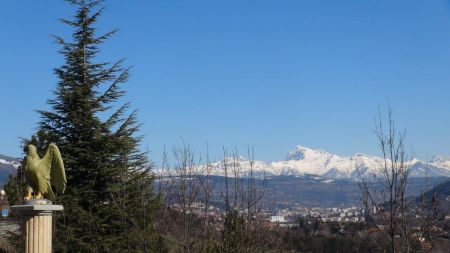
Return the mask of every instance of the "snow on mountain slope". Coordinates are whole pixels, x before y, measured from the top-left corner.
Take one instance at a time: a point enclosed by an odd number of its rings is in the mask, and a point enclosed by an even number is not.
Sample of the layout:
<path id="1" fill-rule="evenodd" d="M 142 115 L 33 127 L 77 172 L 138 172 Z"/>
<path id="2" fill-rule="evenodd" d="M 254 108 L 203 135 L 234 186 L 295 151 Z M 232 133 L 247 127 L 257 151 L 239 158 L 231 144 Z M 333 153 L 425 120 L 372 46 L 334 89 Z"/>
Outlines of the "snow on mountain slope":
<path id="1" fill-rule="evenodd" d="M 0 166 L 3 167 L 11 167 L 16 169 L 18 168 L 20 164 L 19 159 L 14 158 L 2 155 L 0 155 Z"/>
<path id="2" fill-rule="evenodd" d="M 361 154 L 357 154 L 351 157 L 341 157 L 323 150 L 318 150 L 306 148 L 301 146 L 297 146 L 296 149 L 288 153 L 287 161 L 273 162 L 270 164 L 275 168 L 279 170 L 287 169 L 291 171 L 296 171 L 296 174 L 312 174 L 330 177 L 333 178 L 351 178 L 355 176 L 355 171 L 357 167 L 366 168 L 374 168 L 377 163 L 381 162 L 380 158 L 373 157 Z"/>
<path id="3" fill-rule="evenodd" d="M 218 161 L 211 164 L 211 175 L 224 176 L 227 174 L 231 177 L 236 173 L 243 176 L 250 176 L 251 172 L 256 177 L 280 175 L 278 170 L 277 172 L 269 163 L 262 161 L 255 161 L 251 162 L 243 157 L 228 157 L 223 161 Z M 206 171 L 205 166 L 200 170 Z M 289 175 L 284 173 L 283 173 L 283 175 Z"/>
<path id="4" fill-rule="evenodd" d="M 450 156 L 442 156 L 436 155 L 432 158 L 431 163 L 432 165 L 437 167 L 444 168 L 450 170 Z"/>
<path id="5" fill-rule="evenodd" d="M 357 178 L 359 171 L 377 172 L 382 166 L 383 159 L 378 157 L 362 154 L 358 154 L 348 157 L 341 157 L 323 150 L 312 149 L 300 146 L 297 146 L 294 150 L 289 152 L 285 161 L 270 162 L 254 161 L 252 169 L 255 176 L 267 175 L 269 176 L 292 175 L 301 175 L 310 174 L 339 179 L 340 178 Z M 415 177 L 432 176 L 450 176 L 450 159 L 439 157 L 433 162 L 428 164 L 415 159 L 411 161 L 411 175 Z M 227 159 L 228 174 L 234 169 L 240 171 L 244 175 L 248 175 L 250 170 L 250 162 L 241 157 L 233 163 L 232 159 Z M 216 175 L 224 175 L 223 166 L 223 162 L 217 162 L 213 164 L 215 168 L 212 173 Z"/>
<path id="6" fill-rule="evenodd" d="M 7 182 L 9 175 L 15 175 L 20 164 L 19 159 L 17 159 L 9 157 L 2 155 L 0 155 L 0 188 Z"/>
<path id="7" fill-rule="evenodd" d="M 292 171 L 296 171 L 299 174 L 313 174 L 333 178 L 357 178 L 357 168 L 374 171 L 382 161 L 381 158 L 360 154 L 356 154 L 350 157 L 341 157 L 323 150 L 317 150 L 299 146 L 297 146 L 295 150 L 289 152 L 286 161 L 274 162 L 271 163 L 272 166 L 279 169 L 287 168 Z"/>

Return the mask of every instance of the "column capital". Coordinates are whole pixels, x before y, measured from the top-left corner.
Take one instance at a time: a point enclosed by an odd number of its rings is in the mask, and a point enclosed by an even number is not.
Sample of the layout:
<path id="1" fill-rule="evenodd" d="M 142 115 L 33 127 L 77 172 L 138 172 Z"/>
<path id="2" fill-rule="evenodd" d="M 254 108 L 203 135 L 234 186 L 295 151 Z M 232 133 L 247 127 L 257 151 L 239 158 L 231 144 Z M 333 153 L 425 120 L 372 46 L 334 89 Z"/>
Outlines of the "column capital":
<path id="1" fill-rule="evenodd" d="M 13 205 L 15 206 L 11 206 L 11 211 L 15 214 L 19 216 L 35 216 L 48 215 L 52 215 L 53 211 L 62 211 L 64 206 L 60 205 Z"/>

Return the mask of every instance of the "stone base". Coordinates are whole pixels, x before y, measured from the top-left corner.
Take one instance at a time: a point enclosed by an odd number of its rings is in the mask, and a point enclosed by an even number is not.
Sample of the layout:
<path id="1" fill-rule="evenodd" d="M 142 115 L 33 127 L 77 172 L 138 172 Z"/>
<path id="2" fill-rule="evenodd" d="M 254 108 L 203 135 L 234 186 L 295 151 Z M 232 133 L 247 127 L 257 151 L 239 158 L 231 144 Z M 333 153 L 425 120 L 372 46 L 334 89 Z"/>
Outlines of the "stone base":
<path id="1" fill-rule="evenodd" d="M 51 201 L 47 199 L 33 199 L 29 200 L 25 200 L 24 202 L 24 205 L 52 205 L 52 201 Z"/>
<path id="2" fill-rule="evenodd" d="M 16 205 L 11 207 L 11 211 L 19 217 L 22 221 L 22 235 L 24 242 L 24 253 L 52 253 L 52 217 L 53 211 L 59 211 L 63 210 L 63 206 L 59 205 L 53 205 L 37 204 L 33 205 Z"/>

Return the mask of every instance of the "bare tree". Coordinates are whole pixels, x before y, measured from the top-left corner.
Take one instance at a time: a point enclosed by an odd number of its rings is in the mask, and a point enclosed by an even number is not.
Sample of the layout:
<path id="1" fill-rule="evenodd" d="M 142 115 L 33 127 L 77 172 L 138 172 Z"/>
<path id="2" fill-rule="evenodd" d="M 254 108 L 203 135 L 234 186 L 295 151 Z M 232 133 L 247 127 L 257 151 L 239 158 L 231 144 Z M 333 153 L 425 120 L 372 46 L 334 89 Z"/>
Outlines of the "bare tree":
<path id="1" fill-rule="evenodd" d="M 257 178 L 254 169 L 254 154 L 253 149 L 248 148 L 248 161 L 243 160 L 238 154 L 237 149 L 229 156 L 227 151 L 224 147 L 224 158 L 221 164 L 225 179 L 223 196 L 225 205 L 224 227 L 222 233 L 222 252 L 259 252 L 263 245 L 261 239 L 263 232 L 264 217 L 262 217 L 263 201 L 267 179 L 263 173 L 262 178 Z"/>
<path id="2" fill-rule="evenodd" d="M 191 252 L 196 241 L 192 233 L 192 215 L 194 211 L 193 205 L 198 201 L 202 189 L 199 183 L 200 170 L 198 165 L 195 160 L 194 154 L 188 145 L 184 144 L 181 148 L 174 146 L 173 153 L 175 160 L 175 165 L 171 171 L 171 180 L 172 184 L 170 185 L 169 192 L 172 198 L 173 206 L 181 215 L 178 226 L 179 242 L 183 248 L 183 252 Z"/>
<path id="3" fill-rule="evenodd" d="M 162 206 L 157 213 L 158 218 L 155 223 L 155 227 L 159 234 L 166 240 L 171 228 L 170 223 L 170 212 L 169 208 L 170 206 L 169 202 L 170 198 L 170 188 L 172 184 L 169 172 L 170 171 L 168 159 L 168 154 L 165 146 L 162 156 L 162 161 L 161 165 L 156 168 L 155 172 L 157 195 L 161 201 Z"/>
<path id="4" fill-rule="evenodd" d="M 417 204 L 416 198 L 407 198 L 407 189 L 411 172 L 412 158 L 408 157 L 405 151 L 405 131 L 397 131 L 392 114 L 392 109 L 388 106 L 387 121 L 384 123 L 382 119 L 380 110 L 377 118 L 375 131 L 382 157 L 381 161 L 375 165 L 377 170 L 371 171 L 364 167 L 357 167 L 363 203 L 368 213 L 368 217 L 377 227 L 387 242 L 388 250 L 393 253 L 398 252 L 410 252 L 418 250 L 429 250 L 431 246 L 430 240 L 431 230 L 436 223 L 437 217 L 437 199 L 433 196 L 430 198 L 424 194 L 421 203 Z M 415 226 L 418 231 L 413 231 L 413 224 Z M 425 181 L 427 178 L 427 174 L 425 174 Z"/>
<path id="5" fill-rule="evenodd" d="M 426 251 L 430 251 L 433 247 L 432 241 L 433 237 L 433 229 L 437 225 L 439 217 L 439 200 L 437 194 L 433 190 L 429 190 L 428 179 L 428 163 L 425 173 L 425 185 L 422 193 L 420 197 L 420 204 L 416 204 L 415 213 L 416 221 L 418 229 L 418 242 L 421 249 Z"/>
<path id="6" fill-rule="evenodd" d="M 382 156 L 382 160 L 378 163 L 376 171 L 368 171 L 367 168 L 358 167 L 363 203 L 372 216 L 380 231 L 389 242 L 389 248 L 391 252 L 410 252 L 409 229 L 407 222 L 406 188 L 411 167 L 411 163 L 405 152 L 405 131 L 397 131 L 392 115 L 392 111 L 389 106 L 387 123 L 383 124 L 380 110 L 376 123 L 376 127 L 375 131 Z"/>
<path id="7" fill-rule="evenodd" d="M 245 161 L 238 155 L 237 148 L 229 156 L 227 149 L 223 149 L 223 160 L 219 162 L 211 162 L 209 156 L 209 150 L 207 149 L 205 165 L 194 153 L 187 144 L 173 149 L 173 165 L 169 165 L 167 152 L 163 156 L 163 165 L 158 173 L 158 188 L 159 196 L 165 200 L 165 207 L 162 211 L 157 228 L 169 240 L 175 240 L 181 252 L 257 252 L 260 247 L 259 239 L 262 235 L 262 226 L 264 219 L 261 215 L 263 208 L 263 198 L 265 191 L 266 179 L 264 174 L 262 178 L 257 178 L 254 172 L 253 150 L 248 149 L 249 161 Z M 219 201 L 221 196 L 224 204 L 224 212 L 220 219 L 217 215 L 217 208 L 213 208 L 216 216 L 210 215 L 211 199 Z M 213 178 L 214 170 L 221 170 L 223 177 L 222 184 L 224 188 L 221 194 L 215 191 L 217 179 Z"/>
<path id="8" fill-rule="evenodd" d="M 212 232 L 213 228 L 211 225 L 211 220 L 212 218 L 209 211 L 210 206 L 210 201 L 213 196 L 215 184 L 212 178 L 212 173 L 213 167 L 209 157 L 209 147 L 207 144 L 206 155 L 206 164 L 200 167 L 201 176 L 199 176 L 199 183 L 201 190 L 199 200 L 203 205 L 203 213 L 201 218 L 203 222 L 202 227 L 200 234 L 201 239 L 201 244 L 200 248 L 202 252 L 209 252 L 214 245 L 211 245 L 215 238 L 215 233 Z"/>
<path id="9" fill-rule="evenodd" d="M 264 233 L 265 216 L 264 218 L 262 214 L 264 205 L 264 199 L 267 183 L 267 178 L 265 172 L 257 179 L 255 174 L 254 167 L 255 162 L 254 155 L 254 151 L 253 147 L 249 147 L 247 152 L 249 159 L 249 170 L 247 176 L 247 183 L 246 185 L 243 198 L 245 199 L 246 207 L 247 224 L 246 231 L 250 232 L 249 235 L 249 251 L 253 249 L 258 252 L 259 247 L 257 246 L 262 246 L 262 238 L 265 234 Z"/>
<path id="10" fill-rule="evenodd" d="M 158 188 L 159 194 L 164 200 L 165 206 L 161 213 L 162 218 L 158 227 L 160 232 L 166 236 L 171 236 L 170 239 L 175 240 L 183 252 L 202 252 L 208 249 L 209 243 L 214 235 L 211 231 L 212 229 L 209 222 L 208 212 L 213 191 L 214 185 L 211 176 L 212 165 L 209 161 L 209 153 L 207 150 L 207 161 L 206 165 L 202 165 L 202 160 L 200 155 L 196 155 L 186 143 L 181 146 L 173 148 L 173 165 L 170 164 L 167 152 L 163 153 L 163 163 L 159 172 L 159 183 Z"/>

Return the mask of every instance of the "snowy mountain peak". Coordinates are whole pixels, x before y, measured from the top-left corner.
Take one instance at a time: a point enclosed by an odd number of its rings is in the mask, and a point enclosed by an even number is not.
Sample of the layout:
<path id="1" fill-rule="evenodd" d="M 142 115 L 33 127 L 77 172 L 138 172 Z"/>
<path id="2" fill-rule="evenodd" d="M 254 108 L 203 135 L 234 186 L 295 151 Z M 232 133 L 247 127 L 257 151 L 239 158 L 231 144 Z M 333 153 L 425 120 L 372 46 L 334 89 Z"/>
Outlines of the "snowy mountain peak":
<path id="1" fill-rule="evenodd" d="M 294 150 L 288 152 L 287 159 L 283 161 L 268 162 L 256 161 L 252 162 L 252 171 L 262 175 L 276 176 L 283 175 L 303 175 L 310 174 L 332 178 L 358 178 L 358 170 L 373 172 L 377 172 L 383 164 L 383 159 L 379 157 L 358 153 L 348 157 L 340 156 L 318 149 L 313 149 L 301 146 L 296 146 Z M 411 171 L 411 175 L 421 177 L 426 175 L 431 176 L 450 176 L 450 159 L 444 157 L 440 157 L 435 159 L 433 163 L 426 163 L 416 159 L 410 160 Z M 250 161 L 240 158 L 238 162 L 240 171 L 245 174 L 246 170 L 250 171 Z M 221 174 L 219 169 L 215 174 Z M 220 163 L 215 164 L 220 166 Z"/>
<path id="2" fill-rule="evenodd" d="M 297 161 L 307 159 L 312 160 L 310 159 L 315 159 L 320 158 L 325 156 L 328 157 L 336 156 L 326 151 L 318 149 L 313 149 L 297 145 L 295 149 L 289 152 L 288 153 L 287 157 L 287 161 L 293 160 Z"/>
<path id="3" fill-rule="evenodd" d="M 368 159 L 373 158 L 375 157 L 362 153 L 355 153 L 352 157 L 352 159 L 363 158 L 370 158 Z"/>
<path id="4" fill-rule="evenodd" d="M 450 156 L 446 156 L 436 155 L 432 157 L 431 162 L 434 163 L 445 163 L 450 162 Z"/>
<path id="5" fill-rule="evenodd" d="M 0 178 L 7 178 L 9 174 L 10 175 L 15 175 L 20 165 L 20 161 L 19 159 L 6 156 L 0 154 Z"/>

